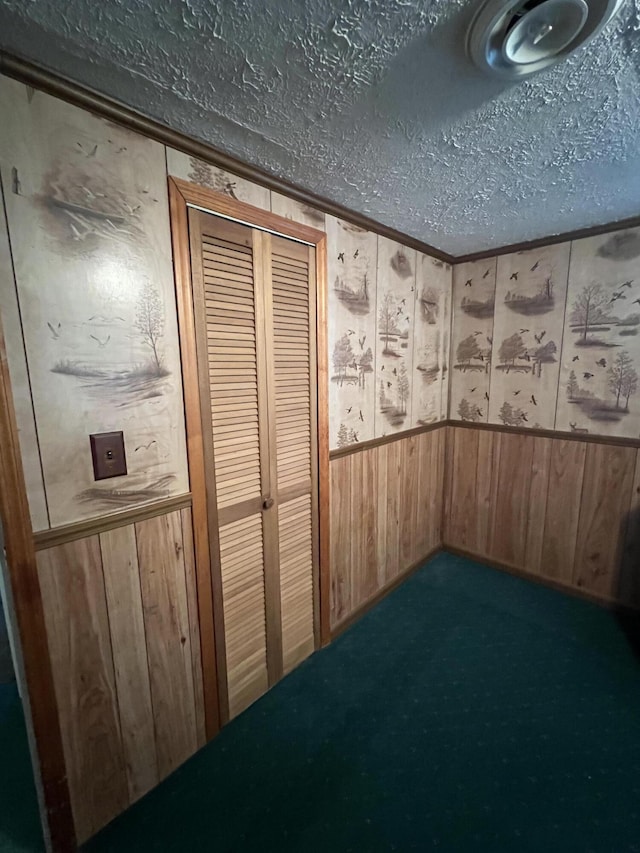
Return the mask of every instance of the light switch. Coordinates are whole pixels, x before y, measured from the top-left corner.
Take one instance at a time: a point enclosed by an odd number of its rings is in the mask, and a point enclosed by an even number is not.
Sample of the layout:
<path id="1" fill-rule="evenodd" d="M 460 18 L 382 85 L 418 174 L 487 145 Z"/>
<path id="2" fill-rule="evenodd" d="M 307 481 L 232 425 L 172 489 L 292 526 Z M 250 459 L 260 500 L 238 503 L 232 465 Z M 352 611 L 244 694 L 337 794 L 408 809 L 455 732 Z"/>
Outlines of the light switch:
<path id="1" fill-rule="evenodd" d="M 123 435 L 123 431 L 117 431 L 90 435 L 90 441 L 95 481 L 128 474 L 127 469 Z"/>

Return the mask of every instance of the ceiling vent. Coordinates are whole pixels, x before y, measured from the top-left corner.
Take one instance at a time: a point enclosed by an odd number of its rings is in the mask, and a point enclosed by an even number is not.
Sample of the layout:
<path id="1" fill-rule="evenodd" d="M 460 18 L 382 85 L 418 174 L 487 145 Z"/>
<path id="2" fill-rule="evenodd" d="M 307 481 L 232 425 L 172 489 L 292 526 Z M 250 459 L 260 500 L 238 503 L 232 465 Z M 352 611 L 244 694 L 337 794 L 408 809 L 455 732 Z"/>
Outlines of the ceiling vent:
<path id="1" fill-rule="evenodd" d="M 479 9 L 471 23 L 467 35 L 467 52 L 476 65 L 488 73 L 510 78 L 520 78 L 540 71 L 562 60 L 577 48 L 597 36 L 618 11 L 624 0 L 488 0 Z"/>

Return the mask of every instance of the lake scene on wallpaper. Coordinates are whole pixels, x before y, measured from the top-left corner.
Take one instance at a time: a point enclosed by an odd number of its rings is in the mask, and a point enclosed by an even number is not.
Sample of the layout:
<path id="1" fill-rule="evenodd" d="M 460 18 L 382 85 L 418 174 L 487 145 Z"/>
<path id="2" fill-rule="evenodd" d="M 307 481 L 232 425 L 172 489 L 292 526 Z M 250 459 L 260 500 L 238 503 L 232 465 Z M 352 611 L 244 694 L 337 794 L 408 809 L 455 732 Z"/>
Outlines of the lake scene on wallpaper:
<path id="1" fill-rule="evenodd" d="M 331 447 L 340 447 L 374 438 L 375 357 L 376 339 L 375 329 L 376 281 L 376 236 L 328 215 L 326 219 L 329 296 L 329 347 Z"/>
<path id="2" fill-rule="evenodd" d="M 489 422 L 515 427 L 553 428 L 554 423 L 564 319 L 564 308 L 566 299 L 570 245 L 566 243 L 500 256 L 497 261 L 496 289 L 489 415 Z"/>
<path id="3" fill-rule="evenodd" d="M 6 196 L 8 223 L 13 245 L 17 287 L 50 521 L 54 526 L 188 490 L 178 341 L 171 257 L 164 148 L 160 145 L 38 92 L 30 101 L 19 84 L 2 82 L 2 104 L 16 117 L 11 130 L 0 129 L 1 160 L 17 175 L 16 191 Z M 95 482 L 88 435 L 113 430 L 124 432 L 128 472 L 126 476 Z"/>
<path id="4" fill-rule="evenodd" d="M 486 422 L 488 418 L 490 393 L 490 384 L 493 349 L 494 310 L 496 301 L 496 259 L 456 264 L 453 269 L 453 309 L 451 349 L 450 412 L 453 419 L 475 422 Z"/>
<path id="5" fill-rule="evenodd" d="M 640 413 L 637 402 L 640 367 L 640 231 L 636 229 L 578 241 L 573 244 L 562 358 L 562 378 L 558 402 L 557 427 L 563 429 L 639 437 Z"/>

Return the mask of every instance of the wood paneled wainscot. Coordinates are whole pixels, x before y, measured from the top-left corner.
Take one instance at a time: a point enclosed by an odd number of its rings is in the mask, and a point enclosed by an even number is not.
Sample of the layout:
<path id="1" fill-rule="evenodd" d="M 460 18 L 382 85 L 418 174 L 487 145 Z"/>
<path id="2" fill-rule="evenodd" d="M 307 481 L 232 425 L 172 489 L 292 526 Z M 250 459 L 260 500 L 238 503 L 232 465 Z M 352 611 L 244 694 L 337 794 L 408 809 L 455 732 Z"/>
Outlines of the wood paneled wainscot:
<path id="1" fill-rule="evenodd" d="M 640 606 L 640 450 L 630 445 L 575 439 L 565 436 L 543 436 L 473 427 L 449 427 L 447 441 L 447 471 L 443 539 L 446 547 L 498 563 L 568 589 L 575 589 L 605 601 Z"/>
<path id="2" fill-rule="evenodd" d="M 445 427 L 439 427 L 335 456 L 330 463 L 331 485 L 331 629 L 339 628 L 440 546 L 444 463 Z"/>
<path id="3" fill-rule="evenodd" d="M 205 743 L 200 651 L 193 558 L 192 509 L 184 508 L 38 551 L 38 569 L 75 826 L 79 842 L 84 841 L 150 789 Z"/>

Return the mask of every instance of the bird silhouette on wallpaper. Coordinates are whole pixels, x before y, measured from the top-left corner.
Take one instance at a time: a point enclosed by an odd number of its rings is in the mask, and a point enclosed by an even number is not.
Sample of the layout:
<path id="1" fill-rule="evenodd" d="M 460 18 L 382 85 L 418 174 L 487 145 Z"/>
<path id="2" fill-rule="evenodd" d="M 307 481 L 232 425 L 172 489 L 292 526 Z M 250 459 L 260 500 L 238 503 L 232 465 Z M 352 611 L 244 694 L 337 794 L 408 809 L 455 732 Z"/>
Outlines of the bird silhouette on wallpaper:
<path id="1" fill-rule="evenodd" d="M 597 365 L 603 368 L 606 368 L 607 364 L 607 362 L 605 358 L 602 358 L 597 361 L 596 362 Z"/>
<path id="2" fill-rule="evenodd" d="M 624 282 L 620 285 L 620 288 L 624 288 L 625 287 L 630 289 L 633 283 L 633 280 L 629 280 Z"/>
<path id="3" fill-rule="evenodd" d="M 100 348 L 103 348 L 109 343 L 111 335 L 106 336 L 108 337 L 103 341 L 102 341 L 94 335 L 90 335 L 89 337 L 96 341 L 98 344 Z"/>
<path id="4" fill-rule="evenodd" d="M 537 343 L 541 345 L 542 340 L 545 336 L 547 331 L 543 331 L 538 335 L 537 336 L 534 332 L 534 337 Z"/>
<path id="5" fill-rule="evenodd" d="M 156 440 L 152 440 L 147 444 L 142 444 L 135 448 L 134 452 L 137 452 L 142 449 L 147 450 L 154 444 L 158 444 Z"/>
<path id="6" fill-rule="evenodd" d="M 464 287 L 471 287 L 472 285 L 472 279 L 468 279 L 465 283 Z"/>
<path id="7" fill-rule="evenodd" d="M 474 393 L 476 391 L 477 387 L 476 385 L 476 387 L 469 389 L 469 393 Z"/>
<path id="8" fill-rule="evenodd" d="M 490 273 L 490 269 L 487 269 L 481 278 L 486 279 L 487 277 Z"/>
<path id="9" fill-rule="evenodd" d="M 406 305 L 406 298 L 402 298 L 400 301 L 401 306 L 402 305 Z"/>
<path id="10" fill-rule="evenodd" d="M 18 169 L 14 166 L 11 173 L 12 177 L 11 179 L 12 189 L 13 194 L 17 195 L 21 195 L 21 183 L 19 179 Z"/>
<path id="11" fill-rule="evenodd" d="M 398 377 L 396 376 L 398 375 L 397 373 L 397 368 L 394 367 L 392 371 L 394 376 Z"/>
<path id="12" fill-rule="evenodd" d="M 583 378 L 586 380 L 589 380 L 595 375 L 589 372 L 584 372 L 583 374 Z"/>
<path id="13" fill-rule="evenodd" d="M 527 329 L 520 329 L 520 334 L 524 334 L 529 332 L 531 330 Z"/>
<path id="14" fill-rule="evenodd" d="M 337 257 L 339 258 L 337 259 L 343 263 L 344 263 L 345 253 L 343 252 L 339 252 Z"/>
<path id="15" fill-rule="evenodd" d="M 359 344 L 361 349 L 364 349 L 364 344 L 366 340 L 366 335 L 362 336 L 364 337 L 358 339 Z"/>
<path id="16" fill-rule="evenodd" d="M 353 258 L 356 259 L 359 255 L 359 249 L 356 249 L 353 255 Z"/>
<path id="17" fill-rule="evenodd" d="M 474 334 L 474 336 L 478 336 L 482 334 L 482 332 L 480 331 L 475 331 Z"/>
<path id="18" fill-rule="evenodd" d="M 57 324 L 57 328 L 53 328 L 55 327 L 49 322 L 47 322 L 47 325 L 51 332 L 53 339 L 59 339 L 60 335 L 61 325 L 60 323 Z"/>
<path id="19" fill-rule="evenodd" d="M 530 269 L 532 271 L 530 272 L 535 272 L 538 267 L 541 261 L 537 260 Z"/>
<path id="20" fill-rule="evenodd" d="M 640 306 L 640 299 L 637 299 L 633 301 L 632 304 L 639 304 Z"/>
<path id="21" fill-rule="evenodd" d="M 347 333 L 350 337 L 351 336 L 355 334 L 355 331 L 350 329 L 348 329 Z"/>
<path id="22" fill-rule="evenodd" d="M 537 402 L 535 396 L 533 395 L 531 395 L 531 401 L 533 404 L 533 405 L 537 406 Z"/>
<path id="23" fill-rule="evenodd" d="M 579 355 L 578 357 L 577 355 L 572 358 L 572 362 L 575 362 L 579 360 Z"/>
<path id="24" fill-rule="evenodd" d="M 363 422 L 364 422 L 364 419 L 363 414 L 361 410 L 359 410 L 359 420 Z"/>
<path id="25" fill-rule="evenodd" d="M 514 396 L 518 396 L 521 392 L 521 389 L 514 391 L 513 394 Z"/>
<path id="26" fill-rule="evenodd" d="M 620 293 L 614 293 L 611 298 L 609 302 L 609 304 L 616 302 L 618 300 L 622 299 L 626 299 L 626 296 Z"/>
<path id="27" fill-rule="evenodd" d="M 518 279 L 519 272 L 515 272 L 511 274 L 510 279 L 510 280 L 514 280 L 517 281 Z"/>
<path id="28" fill-rule="evenodd" d="M 85 151 L 84 147 L 81 142 L 76 142 L 76 144 L 81 150 L 85 155 L 87 157 L 95 157 L 98 149 L 97 143 L 89 152 Z"/>
<path id="29" fill-rule="evenodd" d="M 489 401 L 489 396 L 488 392 L 485 391 L 485 395 L 484 395 L 486 400 Z"/>
<path id="30" fill-rule="evenodd" d="M 352 406 L 347 408 L 346 413 L 349 414 L 351 413 L 353 407 Z"/>
<path id="31" fill-rule="evenodd" d="M 387 388 L 391 388 L 392 386 L 392 382 L 388 381 L 387 382 Z"/>

